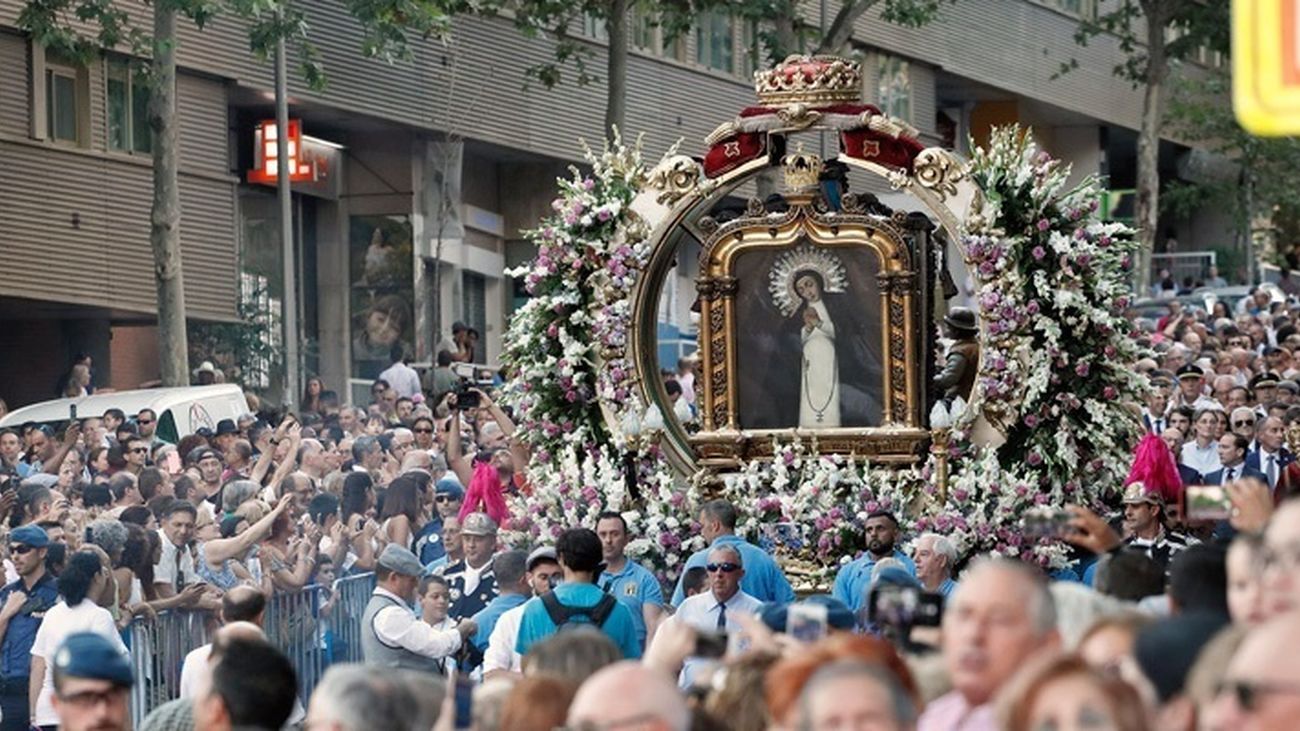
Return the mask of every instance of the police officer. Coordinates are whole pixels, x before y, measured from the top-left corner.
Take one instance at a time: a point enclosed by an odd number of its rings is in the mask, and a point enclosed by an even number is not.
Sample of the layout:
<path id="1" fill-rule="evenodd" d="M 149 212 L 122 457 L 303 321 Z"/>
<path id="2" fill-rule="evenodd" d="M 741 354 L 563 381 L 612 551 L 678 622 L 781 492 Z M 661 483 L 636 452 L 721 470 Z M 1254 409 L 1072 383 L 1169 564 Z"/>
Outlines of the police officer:
<path id="1" fill-rule="evenodd" d="M 55 578 L 45 570 L 48 541 L 47 532 L 32 523 L 11 531 L 9 543 L 9 554 L 19 578 L 0 589 L 0 710 L 3 714 L 0 731 L 28 731 L 30 722 L 28 697 L 31 650 L 45 613 L 59 601 Z"/>
<path id="2" fill-rule="evenodd" d="M 449 616 L 459 621 L 469 618 L 481 611 L 499 594 L 492 567 L 497 541 L 497 524 L 486 514 L 477 512 L 466 515 L 462 523 L 461 534 L 464 558 L 460 561 L 441 568 L 439 572 L 447 581 L 451 596 Z"/>
<path id="3" fill-rule="evenodd" d="M 133 684 L 133 673 L 129 662 L 114 643 L 93 631 L 70 634 L 54 655 L 53 664 L 54 693 L 52 703 L 59 720 L 59 728 L 63 731 L 126 731 L 130 726 L 129 690 Z"/>

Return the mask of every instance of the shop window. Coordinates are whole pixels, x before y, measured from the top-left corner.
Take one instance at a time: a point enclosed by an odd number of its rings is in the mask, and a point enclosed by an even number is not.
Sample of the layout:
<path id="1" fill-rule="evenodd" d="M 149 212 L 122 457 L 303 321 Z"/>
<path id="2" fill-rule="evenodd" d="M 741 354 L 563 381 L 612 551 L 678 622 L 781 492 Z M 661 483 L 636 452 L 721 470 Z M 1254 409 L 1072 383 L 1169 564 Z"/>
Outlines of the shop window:
<path id="1" fill-rule="evenodd" d="M 143 69 L 122 60 L 110 60 L 107 65 L 108 139 L 110 149 L 134 153 L 148 154 L 151 150 L 151 131 L 148 124 L 149 84 Z"/>
<path id="2" fill-rule="evenodd" d="M 912 115 L 910 100 L 911 93 L 910 84 L 910 64 L 905 60 L 894 56 L 883 55 L 879 57 L 876 98 L 881 109 L 885 114 L 910 122 Z"/>
<path id="3" fill-rule="evenodd" d="M 390 352 L 397 344 L 412 354 L 415 330 L 413 311 L 414 294 L 413 239 L 409 217 L 402 215 L 387 216 L 353 216 L 349 221 L 350 307 L 352 326 L 351 358 L 353 378 L 373 379 L 391 364 Z"/>
<path id="4" fill-rule="evenodd" d="M 697 62 L 706 67 L 732 74 L 736 71 L 735 58 L 735 39 L 733 30 L 734 24 L 731 16 L 715 11 L 700 14 L 696 27 Z"/>
<path id="5" fill-rule="evenodd" d="M 474 356 L 475 362 L 482 363 L 486 362 L 485 352 L 486 342 L 485 336 L 487 320 L 486 311 L 487 278 L 483 275 L 468 271 L 462 271 L 462 300 L 463 322 L 471 328 L 475 329 L 480 335 Z"/>

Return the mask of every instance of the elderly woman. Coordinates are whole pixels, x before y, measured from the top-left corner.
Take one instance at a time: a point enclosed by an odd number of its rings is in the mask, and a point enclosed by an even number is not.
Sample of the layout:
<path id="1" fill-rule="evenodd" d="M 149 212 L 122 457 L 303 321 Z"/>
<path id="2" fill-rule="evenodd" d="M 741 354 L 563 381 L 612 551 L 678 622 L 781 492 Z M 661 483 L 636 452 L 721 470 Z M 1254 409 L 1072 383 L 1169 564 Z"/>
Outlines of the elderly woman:
<path id="1" fill-rule="evenodd" d="M 1000 728 L 1006 731 L 1036 731 L 1049 728 L 1103 728 L 1115 731 L 1147 731 L 1148 727 L 1141 699 L 1135 689 L 1117 677 L 1096 670 L 1077 655 L 1061 655 L 1034 662 L 1020 672 L 1003 693 L 999 706 Z"/>
<path id="2" fill-rule="evenodd" d="M 260 576 L 255 576 L 245 564 L 252 550 L 272 532 L 274 526 L 288 516 L 286 510 L 292 500 L 292 496 L 285 496 L 277 503 L 276 507 L 251 525 L 242 517 L 237 515 L 226 518 L 223 522 L 222 537 L 207 541 L 199 546 L 198 559 L 195 563 L 196 572 L 201 579 L 224 591 L 242 583 L 262 583 Z"/>

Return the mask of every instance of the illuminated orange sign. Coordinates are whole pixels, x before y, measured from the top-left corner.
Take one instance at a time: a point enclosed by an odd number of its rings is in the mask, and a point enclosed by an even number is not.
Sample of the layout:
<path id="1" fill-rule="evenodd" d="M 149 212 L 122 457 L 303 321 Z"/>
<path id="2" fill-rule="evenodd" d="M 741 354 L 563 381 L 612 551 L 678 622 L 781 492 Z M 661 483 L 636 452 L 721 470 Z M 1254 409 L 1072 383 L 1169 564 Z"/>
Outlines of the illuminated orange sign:
<path id="1" fill-rule="evenodd" d="M 249 182 L 275 186 L 278 181 L 279 169 L 278 165 L 277 126 L 274 120 L 261 121 L 255 132 L 255 168 L 247 173 Z M 301 182 L 312 181 L 316 179 L 315 167 L 304 160 L 301 121 L 292 118 L 288 122 L 287 151 L 291 182 Z"/>

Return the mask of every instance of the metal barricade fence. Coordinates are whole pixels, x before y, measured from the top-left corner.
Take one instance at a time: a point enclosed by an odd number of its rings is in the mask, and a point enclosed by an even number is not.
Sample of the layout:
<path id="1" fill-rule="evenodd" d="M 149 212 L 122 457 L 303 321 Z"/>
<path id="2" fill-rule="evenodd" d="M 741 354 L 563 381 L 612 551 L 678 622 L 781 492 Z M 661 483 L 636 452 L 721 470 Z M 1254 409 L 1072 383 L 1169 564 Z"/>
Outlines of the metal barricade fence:
<path id="1" fill-rule="evenodd" d="M 267 605 L 263 625 L 269 640 L 289 658 L 297 674 L 300 701 L 305 705 L 328 666 L 335 662 L 361 662 L 360 621 L 375 585 L 373 572 L 349 577 L 337 581 L 332 593 L 323 587 L 313 585 L 296 592 L 274 594 Z M 191 651 L 209 642 L 216 623 L 207 612 L 169 611 L 160 613 L 153 619 L 137 619 L 130 625 L 128 639 L 136 681 L 131 693 L 131 712 L 137 727 L 153 709 L 179 696 L 181 669 L 185 656 Z"/>

